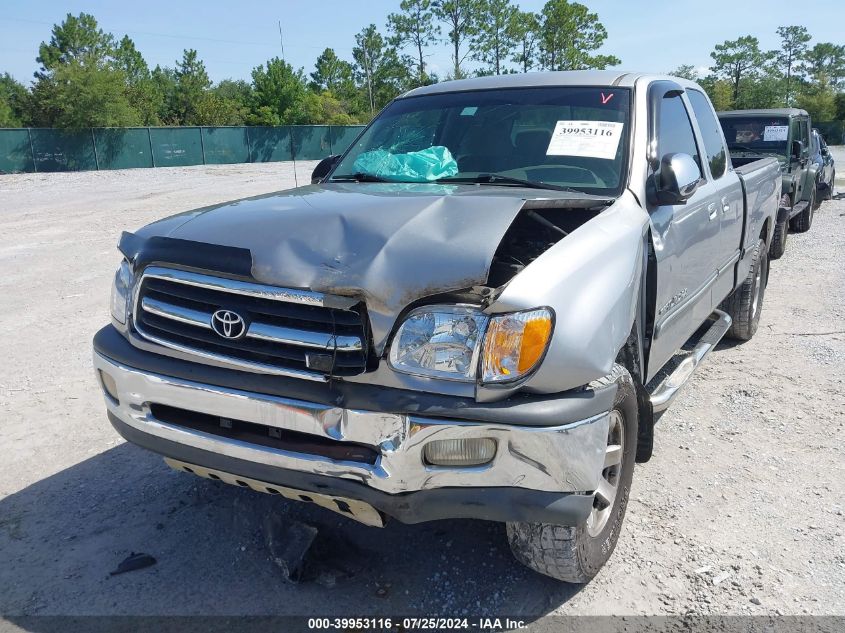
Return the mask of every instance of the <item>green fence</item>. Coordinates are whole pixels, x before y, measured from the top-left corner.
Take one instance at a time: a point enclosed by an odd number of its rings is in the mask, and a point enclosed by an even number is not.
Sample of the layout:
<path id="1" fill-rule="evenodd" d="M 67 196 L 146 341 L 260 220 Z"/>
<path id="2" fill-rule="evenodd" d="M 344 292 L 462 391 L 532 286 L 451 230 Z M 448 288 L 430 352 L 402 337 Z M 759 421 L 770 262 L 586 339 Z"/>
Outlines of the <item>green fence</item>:
<path id="1" fill-rule="evenodd" d="M 342 153 L 357 136 L 363 126 L 316 126 L 243 127 L 177 127 L 99 128 L 80 130 L 63 130 L 42 128 L 0 129 L 0 172 L 48 172 L 198 165 L 321 159 L 332 154 Z"/>

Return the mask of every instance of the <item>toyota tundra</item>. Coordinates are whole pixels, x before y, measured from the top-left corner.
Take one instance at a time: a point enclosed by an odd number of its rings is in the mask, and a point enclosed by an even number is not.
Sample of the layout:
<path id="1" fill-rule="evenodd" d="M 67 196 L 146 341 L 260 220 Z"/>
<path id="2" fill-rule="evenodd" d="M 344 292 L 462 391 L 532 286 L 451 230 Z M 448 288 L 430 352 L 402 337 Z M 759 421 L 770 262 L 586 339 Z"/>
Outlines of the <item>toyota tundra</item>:
<path id="1" fill-rule="evenodd" d="M 671 77 L 609 70 L 509 75 L 446 82 L 416 89 L 394 100 L 371 122 L 343 155 L 326 158 L 315 168 L 311 185 L 181 213 L 122 235 L 111 300 L 111 322 L 94 336 L 94 365 L 111 424 L 125 439 L 161 455 L 177 470 L 324 507 L 374 527 L 391 517 L 407 524 L 450 517 L 504 521 L 515 558 L 544 574 L 569 582 L 586 582 L 597 573 L 615 548 L 631 490 L 634 465 L 651 457 L 655 423 L 722 336 L 748 341 L 758 328 L 769 270 L 769 253 L 781 192 L 780 164 L 770 156 L 734 168 L 713 106 L 697 83 Z"/>

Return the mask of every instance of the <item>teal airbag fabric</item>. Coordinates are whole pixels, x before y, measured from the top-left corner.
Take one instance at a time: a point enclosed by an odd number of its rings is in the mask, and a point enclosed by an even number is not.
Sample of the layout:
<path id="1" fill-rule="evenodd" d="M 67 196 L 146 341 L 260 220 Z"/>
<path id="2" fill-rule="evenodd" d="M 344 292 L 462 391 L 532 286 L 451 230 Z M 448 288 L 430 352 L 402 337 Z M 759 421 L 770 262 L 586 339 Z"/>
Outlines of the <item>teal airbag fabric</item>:
<path id="1" fill-rule="evenodd" d="M 452 176 L 458 173 L 458 165 L 446 146 L 433 146 L 424 150 L 413 152 L 394 154 L 385 150 L 376 150 L 363 153 L 354 161 L 354 171 L 369 174 L 390 180 L 417 182 L 424 182 Z"/>

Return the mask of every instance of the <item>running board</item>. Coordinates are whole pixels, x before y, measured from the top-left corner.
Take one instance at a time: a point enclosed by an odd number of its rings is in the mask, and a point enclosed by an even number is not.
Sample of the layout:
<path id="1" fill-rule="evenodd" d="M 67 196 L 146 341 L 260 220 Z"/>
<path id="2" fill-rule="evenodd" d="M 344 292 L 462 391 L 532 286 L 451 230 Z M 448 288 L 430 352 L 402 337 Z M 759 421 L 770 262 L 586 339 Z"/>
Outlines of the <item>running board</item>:
<path id="1" fill-rule="evenodd" d="M 714 314 L 717 318 L 696 344 L 691 353 L 658 385 L 650 396 L 653 412 L 660 413 L 666 410 L 710 351 L 717 345 L 731 327 L 732 319 L 728 314 L 720 310 L 715 310 Z"/>

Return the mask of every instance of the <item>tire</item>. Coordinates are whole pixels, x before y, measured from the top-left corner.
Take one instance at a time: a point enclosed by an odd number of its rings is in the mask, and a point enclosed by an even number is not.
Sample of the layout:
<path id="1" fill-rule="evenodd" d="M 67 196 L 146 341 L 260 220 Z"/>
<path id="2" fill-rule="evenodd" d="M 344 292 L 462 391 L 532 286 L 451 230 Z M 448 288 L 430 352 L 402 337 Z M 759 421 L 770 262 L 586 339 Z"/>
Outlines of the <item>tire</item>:
<path id="1" fill-rule="evenodd" d="M 815 206 L 815 210 L 818 210 L 820 208 L 823 201 L 826 200 L 826 195 L 822 186 L 817 186 L 816 188 L 814 200 Z"/>
<path id="2" fill-rule="evenodd" d="M 769 258 L 772 260 L 776 260 L 782 257 L 785 252 L 787 239 L 789 231 L 789 221 L 785 219 L 784 221 L 775 225 L 772 241 L 769 250 Z"/>
<path id="3" fill-rule="evenodd" d="M 574 527 L 542 523 L 507 523 L 507 531 L 511 552 L 520 563 L 540 573 L 562 581 L 573 583 L 586 583 L 594 577 L 611 556 L 618 540 L 630 492 L 637 447 L 638 408 L 635 388 L 629 372 L 620 365 L 615 365 L 611 374 L 601 381 L 617 382 L 618 388 L 611 415 L 607 455 L 611 455 L 610 447 L 622 446 L 620 460 L 603 469 L 599 490 L 613 491 L 613 501 L 606 506 L 600 492 L 596 492 L 593 511 L 585 523 Z"/>
<path id="4" fill-rule="evenodd" d="M 807 207 L 804 211 L 793 219 L 791 228 L 798 233 L 803 233 L 808 231 L 812 224 L 815 209 L 817 208 L 816 197 L 816 189 L 814 188 L 811 194 L 811 198 Z"/>
<path id="5" fill-rule="evenodd" d="M 828 187 L 827 187 L 825 199 L 829 201 L 833 199 L 835 195 L 834 189 L 835 181 L 835 171 L 831 174 L 831 179 Z"/>
<path id="6" fill-rule="evenodd" d="M 769 257 L 764 241 L 760 239 L 754 250 L 752 265 L 748 275 L 744 281 L 723 303 L 722 308 L 731 316 L 733 323 L 726 336 L 734 340 L 747 341 L 751 339 L 757 331 L 767 283 L 769 270 Z"/>
<path id="7" fill-rule="evenodd" d="M 775 225 L 772 241 L 770 245 L 769 252 L 770 259 L 774 260 L 782 257 L 785 252 L 786 244 L 791 222 L 787 219 L 780 223 Z M 778 213 L 783 209 L 791 209 L 792 205 L 792 200 L 790 194 L 782 194 L 779 204 Z"/>

